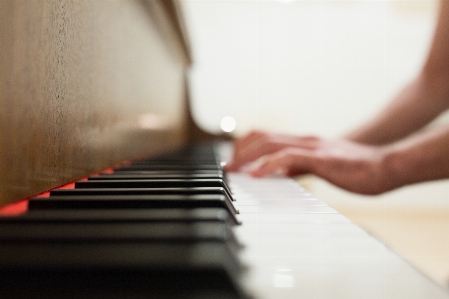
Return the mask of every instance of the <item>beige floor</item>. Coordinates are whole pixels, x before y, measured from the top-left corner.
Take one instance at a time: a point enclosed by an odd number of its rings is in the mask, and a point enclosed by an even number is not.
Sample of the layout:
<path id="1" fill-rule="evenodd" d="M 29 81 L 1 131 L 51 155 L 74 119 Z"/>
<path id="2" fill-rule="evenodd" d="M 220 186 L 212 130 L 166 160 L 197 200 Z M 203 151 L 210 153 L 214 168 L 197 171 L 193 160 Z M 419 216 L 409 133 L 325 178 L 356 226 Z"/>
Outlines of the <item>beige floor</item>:
<path id="1" fill-rule="evenodd" d="M 382 240 L 394 250 L 402 255 L 411 263 L 426 274 L 432 279 L 448 289 L 449 277 L 449 211 L 442 211 L 438 213 L 422 213 L 399 215 L 396 213 L 383 213 L 379 214 L 373 213 L 361 216 L 361 213 L 357 211 L 344 210 L 340 211 L 358 224 L 363 227 Z"/>
<path id="2" fill-rule="evenodd" d="M 449 290 L 449 190 L 449 182 L 440 182 L 411 187 L 378 197 L 372 197 L 360 196 L 340 190 L 321 180 L 314 178 L 307 178 L 299 181 L 319 198 L 362 227 L 381 240 L 387 245 L 401 255 L 413 265 L 439 284 Z"/>

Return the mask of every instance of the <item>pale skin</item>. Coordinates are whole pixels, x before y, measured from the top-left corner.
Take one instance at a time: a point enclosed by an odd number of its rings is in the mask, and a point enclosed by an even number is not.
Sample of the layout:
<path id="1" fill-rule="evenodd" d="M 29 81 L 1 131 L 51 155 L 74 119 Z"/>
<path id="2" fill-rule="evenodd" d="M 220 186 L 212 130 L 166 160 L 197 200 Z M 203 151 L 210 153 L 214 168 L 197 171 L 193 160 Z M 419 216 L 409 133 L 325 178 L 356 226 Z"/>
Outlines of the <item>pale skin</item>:
<path id="1" fill-rule="evenodd" d="M 280 172 L 289 176 L 308 173 L 315 174 L 340 187 L 356 193 L 369 194 L 379 194 L 402 186 L 419 182 L 449 178 L 449 124 L 433 128 L 423 128 L 449 107 L 449 1 L 443 0 L 441 4 L 438 23 L 427 60 L 418 76 L 398 94 L 388 106 L 376 117 L 358 129 L 339 139 L 328 140 L 313 136 L 305 137 L 278 134 L 260 131 L 254 131 L 236 141 L 232 160 L 227 166 L 228 171 L 236 171 L 251 163 L 250 171 L 253 176 L 264 176 Z"/>

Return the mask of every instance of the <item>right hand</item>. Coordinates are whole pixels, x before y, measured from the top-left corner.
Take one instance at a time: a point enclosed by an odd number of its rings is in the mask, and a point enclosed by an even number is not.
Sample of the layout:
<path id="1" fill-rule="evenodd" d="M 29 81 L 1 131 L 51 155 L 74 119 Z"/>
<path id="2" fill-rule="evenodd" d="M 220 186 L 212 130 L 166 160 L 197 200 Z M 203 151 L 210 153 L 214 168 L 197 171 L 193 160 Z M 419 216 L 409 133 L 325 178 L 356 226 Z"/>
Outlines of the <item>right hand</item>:
<path id="1" fill-rule="evenodd" d="M 234 158 L 226 168 L 231 171 L 237 171 L 247 164 L 252 164 L 249 171 L 253 176 L 260 177 L 276 173 L 280 173 L 290 176 L 312 173 L 340 187 L 353 192 L 365 194 L 377 194 L 385 192 L 400 186 L 402 182 L 396 178 L 387 160 L 389 155 L 388 147 L 366 145 L 343 139 L 327 140 L 316 137 L 299 137 L 273 134 L 262 132 L 254 132 L 236 141 L 235 146 Z"/>
<path id="2" fill-rule="evenodd" d="M 251 163 L 264 156 L 270 154 L 277 152 L 282 149 L 292 147 L 312 150 L 316 148 L 321 139 L 313 136 L 303 137 L 281 134 L 272 133 L 261 131 L 253 131 L 241 138 L 236 140 L 234 144 L 234 151 L 232 159 L 225 168 L 229 171 L 238 171 L 244 166 Z"/>

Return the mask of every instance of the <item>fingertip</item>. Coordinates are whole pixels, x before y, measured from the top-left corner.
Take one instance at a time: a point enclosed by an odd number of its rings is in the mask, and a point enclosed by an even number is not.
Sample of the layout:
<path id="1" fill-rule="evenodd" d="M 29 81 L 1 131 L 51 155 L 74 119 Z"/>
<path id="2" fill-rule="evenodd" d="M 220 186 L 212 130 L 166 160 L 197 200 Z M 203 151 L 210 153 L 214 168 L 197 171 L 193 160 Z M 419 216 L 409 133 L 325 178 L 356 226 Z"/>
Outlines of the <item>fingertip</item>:
<path id="1" fill-rule="evenodd" d="M 227 163 L 224 167 L 224 170 L 227 171 L 231 172 L 235 172 L 239 170 L 239 166 L 237 164 L 230 162 L 231 163 Z"/>
<path id="2" fill-rule="evenodd" d="M 262 170 L 259 168 L 255 169 L 253 169 L 250 171 L 250 175 L 254 177 L 262 177 L 266 175 L 263 170 Z"/>

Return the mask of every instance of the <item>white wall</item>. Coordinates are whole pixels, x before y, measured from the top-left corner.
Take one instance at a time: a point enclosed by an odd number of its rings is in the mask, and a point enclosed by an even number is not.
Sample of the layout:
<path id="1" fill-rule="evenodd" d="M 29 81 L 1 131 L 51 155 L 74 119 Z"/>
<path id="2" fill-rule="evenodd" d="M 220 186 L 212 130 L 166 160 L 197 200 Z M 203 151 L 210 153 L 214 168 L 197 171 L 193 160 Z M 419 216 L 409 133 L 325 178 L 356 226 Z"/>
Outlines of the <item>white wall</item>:
<path id="1" fill-rule="evenodd" d="M 221 118 L 226 115 L 231 115 L 238 121 L 235 134 L 239 135 L 255 127 L 300 134 L 315 133 L 326 136 L 333 136 L 344 133 L 369 117 L 389 100 L 419 69 L 426 55 L 433 31 L 436 7 L 435 0 L 399 1 L 362 1 L 358 0 L 338 1 L 267 1 L 183 0 L 193 46 L 194 66 L 191 73 L 191 89 L 196 118 L 199 124 L 210 131 L 218 131 Z"/>

